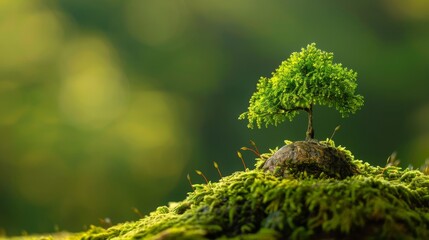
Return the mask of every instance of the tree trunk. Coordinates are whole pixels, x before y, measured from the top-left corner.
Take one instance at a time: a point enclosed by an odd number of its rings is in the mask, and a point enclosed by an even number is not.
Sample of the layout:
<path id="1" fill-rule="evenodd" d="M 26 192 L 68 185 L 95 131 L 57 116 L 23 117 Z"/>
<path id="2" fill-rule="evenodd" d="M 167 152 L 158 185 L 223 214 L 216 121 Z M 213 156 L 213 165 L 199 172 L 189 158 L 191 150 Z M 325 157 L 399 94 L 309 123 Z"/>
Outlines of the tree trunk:
<path id="1" fill-rule="evenodd" d="M 310 140 L 314 139 L 314 133 L 312 117 L 312 105 L 309 105 L 311 106 L 307 109 L 308 117 L 308 126 L 306 134 L 306 139 L 307 141 Z"/>

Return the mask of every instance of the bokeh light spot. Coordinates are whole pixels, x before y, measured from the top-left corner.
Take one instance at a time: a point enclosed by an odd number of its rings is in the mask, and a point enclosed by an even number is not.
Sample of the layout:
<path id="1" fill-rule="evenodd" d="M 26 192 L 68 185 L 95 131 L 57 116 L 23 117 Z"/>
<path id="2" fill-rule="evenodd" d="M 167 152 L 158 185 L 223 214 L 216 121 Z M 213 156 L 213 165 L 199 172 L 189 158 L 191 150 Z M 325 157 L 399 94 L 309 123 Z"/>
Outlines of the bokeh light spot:
<path id="1" fill-rule="evenodd" d="M 384 1 L 386 8 L 390 10 L 395 16 L 402 18 L 414 20 L 429 20 L 429 1 L 425 0 L 411 0 L 405 1 L 399 0 L 395 0 L 393 1 Z"/>
<path id="2" fill-rule="evenodd" d="M 84 37 L 78 39 L 71 43 L 65 51 L 63 60 L 64 64 L 62 74 L 63 76 L 60 93 L 60 109 L 67 120 L 77 126 L 85 128 L 97 128 L 102 127 L 109 123 L 118 117 L 124 106 L 125 97 L 127 93 L 126 82 L 120 69 L 113 56 L 112 49 L 106 41 L 99 37 Z"/>
<path id="3" fill-rule="evenodd" d="M 0 67 L 0 71 L 11 71 L 22 68 L 28 64 L 33 64 L 45 60 L 57 52 L 62 40 L 63 36 L 62 24 L 63 20 L 59 13 L 51 10 L 38 3 L 38 1 L 6 1 L 6 3 L 3 3 L 0 13 Z"/>
<path id="4" fill-rule="evenodd" d="M 180 175 L 185 162 L 188 158 L 189 151 L 185 135 L 178 125 L 178 117 L 175 108 L 178 100 L 175 97 L 163 92 L 151 90 L 146 90 L 134 94 L 134 97 L 130 104 L 129 110 L 124 116 L 116 125 L 113 133 L 119 139 L 124 142 L 131 154 L 130 159 L 131 167 L 134 177 L 138 178 L 145 177 L 166 178 L 173 179 Z M 174 180 L 171 186 L 175 185 Z"/>

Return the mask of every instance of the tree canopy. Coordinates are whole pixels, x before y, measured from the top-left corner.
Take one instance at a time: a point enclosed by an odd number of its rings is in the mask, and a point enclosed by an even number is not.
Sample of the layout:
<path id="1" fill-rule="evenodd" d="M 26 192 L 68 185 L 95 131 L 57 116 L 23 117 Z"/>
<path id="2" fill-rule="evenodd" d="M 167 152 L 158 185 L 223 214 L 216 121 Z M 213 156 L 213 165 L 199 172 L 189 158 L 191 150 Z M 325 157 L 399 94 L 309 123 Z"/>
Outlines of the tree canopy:
<path id="1" fill-rule="evenodd" d="M 312 127 L 312 113 L 313 105 L 324 105 L 330 107 L 334 107 L 344 117 L 359 110 L 363 104 L 363 97 L 355 93 L 357 85 L 357 73 L 351 69 L 343 67 L 341 63 L 333 63 L 333 53 L 323 51 L 317 48 L 315 42 L 300 50 L 302 52 L 295 52 L 277 68 L 270 78 L 262 77 L 258 80 L 256 92 L 250 97 L 248 111 L 241 114 L 238 119 L 249 119 L 248 127 L 253 129 L 255 122 L 258 129 L 262 126 L 277 125 L 287 119 L 292 120 L 299 112 L 304 111 L 309 114 L 309 124 L 307 132 L 307 139 L 314 137 L 314 131 Z"/>

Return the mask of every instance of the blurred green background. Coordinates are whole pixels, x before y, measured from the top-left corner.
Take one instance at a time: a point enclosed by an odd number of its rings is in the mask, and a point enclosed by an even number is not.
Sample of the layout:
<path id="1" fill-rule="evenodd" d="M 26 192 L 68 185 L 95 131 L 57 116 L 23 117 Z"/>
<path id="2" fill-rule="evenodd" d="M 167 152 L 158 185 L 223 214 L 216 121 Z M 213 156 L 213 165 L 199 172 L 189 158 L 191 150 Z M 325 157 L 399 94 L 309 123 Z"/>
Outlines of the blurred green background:
<path id="1" fill-rule="evenodd" d="M 200 169 L 214 182 L 218 177 L 212 161 L 217 161 L 224 175 L 243 169 L 235 151 L 255 140 L 261 152 L 282 145 L 284 139 L 296 140 L 305 139 L 306 117 L 303 113 L 292 123 L 288 122 L 279 127 L 259 130 L 248 130 L 245 122 L 236 119 L 244 110 L 260 76 L 268 76 L 292 52 L 315 41 L 322 50 L 334 52 L 336 61 L 358 72 L 358 92 L 365 96 L 365 107 L 355 115 L 343 120 L 335 110 L 316 106 L 315 121 L 316 138 L 326 139 L 337 125 L 343 125 L 335 137 L 336 142 L 352 150 L 355 156 L 373 164 L 384 165 L 387 157 L 396 150 L 403 166 L 421 166 L 429 156 L 429 2 L 425 0 L 337 1 L 195 1 L 187 0 L 167 1 L 111 0 L 97 1 L 1 0 L 0 5 L 0 234 L 19 234 L 23 231 L 34 233 L 61 230 L 79 231 L 107 217 L 114 223 L 139 219 L 131 209 L 135 207 L 145 215 L 158 206 L 183 199 L 191 189 L 186 179 L 189 172 L 194 183 L 204 182 L 193 170 Z M 245 151 L 244 156 L 249 166 L 253 165 L 253 156 Z"/>

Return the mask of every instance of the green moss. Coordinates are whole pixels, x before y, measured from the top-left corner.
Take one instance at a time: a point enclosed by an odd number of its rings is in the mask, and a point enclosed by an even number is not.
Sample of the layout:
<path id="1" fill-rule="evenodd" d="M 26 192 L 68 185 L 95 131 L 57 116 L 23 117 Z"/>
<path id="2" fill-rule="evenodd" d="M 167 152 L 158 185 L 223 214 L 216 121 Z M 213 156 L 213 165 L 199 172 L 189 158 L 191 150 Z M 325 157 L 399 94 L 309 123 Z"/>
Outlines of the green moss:
<path id="1" fill-rule="evenodd" d="M 195 190 L 189 193 L 185 200 L 160 207 L 149 215 L 137 221 L 120 224 L 106 229 L 95 227 L 73 238 L 80 239 L 234 239 L 352 239 L 357 238 L 362 239 L 429 239 L 429 176 L 417 170 L 403 169 L 393 166 L 383 167 L 374 167 L 367 163 L 354 159 L 350 152 L 341 147 L 336 147 L 348 155 L 359 170 L 359 174 L 343 179 L 330 178 L 325 175 L 318 176 L 308 175 L 304 172 L 285 178 L 279 178 L 270 173 L 259 169 L 263 162 L 275 152 L 264 154 L 257 161 L 255 170 L 241 171 L 222 178 L 219 182 L 194 185 Z"/>

